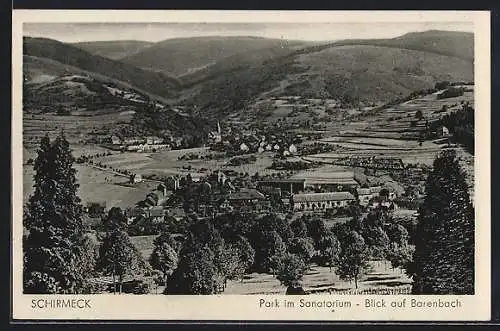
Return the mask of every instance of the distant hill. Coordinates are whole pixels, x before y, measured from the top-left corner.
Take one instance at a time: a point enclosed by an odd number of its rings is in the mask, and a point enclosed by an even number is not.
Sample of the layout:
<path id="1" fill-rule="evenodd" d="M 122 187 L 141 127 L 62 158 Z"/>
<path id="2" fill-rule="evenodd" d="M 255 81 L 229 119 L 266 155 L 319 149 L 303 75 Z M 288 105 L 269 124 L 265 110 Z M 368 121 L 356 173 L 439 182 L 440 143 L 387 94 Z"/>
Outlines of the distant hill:
<path id="1" fill-rule="evenodd" d="M 429 31 L 408 33 L 399 37 L 388 39 L 358 40 L 347 40 L 336 42 L 335 45 L 371 45 L 392 47 L 405 49 L 422 51 L 455 57 L 466 60 L 472 61 L 474 58 L 474 34 L 466 32 L 431 30 L 427 30 Z"/>
<path id="2" fill-rule="evenodd" d="M 152 42 L 141 41 L 133 40 L 119 40 L 117 41 L 101 41 L 83 42 L 73 43 L 72 45 L 79 48 L 92 54 L 97 55 L 111 59 L 115 60 L 119 60 L 125 57 L 132 55 L 153 44 Z"/>
<path id="3" fill-rule="evenodd" d="M 433 87 L 436 82 L 444 80 L 455 81 L 474 81 L 472 56 L 473 42 L 472 34 L 438 31 L 428 31 L 421 33 L 412 33 L 397 38 L 384 40 L 351 40 L 299 48 L 286 52 L 281 56 L 275 56 L 261 62 L 257 61 L 252 65 L 237 67 L 231 71 L 223 70 L 232 65 L 223 65 L 227 58 L 221 60 L 215 65 L 203 70 L 209 70 L 217 67 L 222 68 L 219 75 L 214 69 L 208 79 L 190 89 L 184 91 L 184 103 L 195 105 L 199 115 L 209 118 L 219 118 L 237 112 L 245 111 L 259 96 L 294 95 L 316 98 L 335 98 L 354 105 L 360 102 L 369 103 L 386 102 L 397 97 L 409 94 L 414 91 Z M 179 78 L 186 84 L 184 76 Z"/>
<path id="4" fill-rule="evenodd" d="M 286 44 L 284 40 L 255 37 L 223 37 L 216 36 L 212 37 L 198 37 L 169 39 L 161 42 L 156 43 L 132 55 L 126 57 L 122 59 L 123 62 L 131 64 L 135 66 L 155 71 L 161 71 L 175 76 L 185 75 L 216 63 L 222 59 L 228 58 L 237 54 L 243 54 L 258 50 L 263 50 L 271 48 L 279 48 Z M 293 45 L 306 44 L 306 42 L 291 41 L 287 43 Z"/>
<path id="5" fill-rule="evenodd" d="M 56 113 L 62 115 L 92 115 L 108 113 L 120 113 L 126 111 L 139 111 L 146 107 L 149 99 L 148 96 L 141 93 L 134 89 L 128 88 L 122 84 L 116 84 L 109 80 L 103 80 L 86 74 L 82 71 L 81 74 L 62 74 L 57 77 L 43 80 L 39 79 L 33 80 L 24 84 L 23 98 L 23 108 L 25 112 L 40 113 Z M 30 63 L 32 59 L 27 58 Z"/>
<path id="6" fill-rule="evenodd" d="M 87 71 L 118 80 L 164 98 L 175 97 L 180 88 L 180 84 L 177 80 L 162 73 L 156 73 L 135 67 L 131 65 L 116 61 L 96 55 L 93 55 L 74 46 L 49 39 L 23 37 L 23 54 L 40 58 L 44 58 Z"/>

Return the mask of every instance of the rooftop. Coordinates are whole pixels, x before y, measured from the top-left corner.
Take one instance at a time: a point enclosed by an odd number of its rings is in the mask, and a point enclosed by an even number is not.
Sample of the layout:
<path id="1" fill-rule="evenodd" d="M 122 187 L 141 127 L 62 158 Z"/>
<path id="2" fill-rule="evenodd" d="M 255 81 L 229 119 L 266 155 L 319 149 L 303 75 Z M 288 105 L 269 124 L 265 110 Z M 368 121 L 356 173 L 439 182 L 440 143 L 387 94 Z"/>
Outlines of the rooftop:
<path id="1" fill-rule="evenodd" d="M 305 179 L 298 179 L 291 178 L 287 179 L 268 179 L 257 182 L 260 184 L 267 183 L 304 183 L 305 181 Z"/>
<path id="2" fill-rule="evenodd" d="M 242 188 L 240 191 L 236 192 L 230 194 L 228 198 L 230 200 L 253 200 L 258 199 L 256 200 L 261 200 L 265 199 L 265 195 L 255 189 Z"/>
<path id="3" fill-rule="evenodd" d="M 338 201 L 351 200 L 355 200 L 355 197 L 351 193 L 347 192 L 331 192 L 327 193 L 315 193 L 301 194 L 297 194 L 293 195 L 293 202 L 309 202 L 330 201 Z"/>
<path id="4" fill-rule="evenodd" d="M 371 194 L 371 192 L 370 188 L 358 188 L 357 191 L 359 195 L 367 195 Z"/>
<path id="5" fill-rule="evenodd" d="M 165 213 L 163 207 L 159 206 L 158 207 L 154 207 L 149 210 L 149 215 L 152 217 L 161 217 L 165 215 Z"/>

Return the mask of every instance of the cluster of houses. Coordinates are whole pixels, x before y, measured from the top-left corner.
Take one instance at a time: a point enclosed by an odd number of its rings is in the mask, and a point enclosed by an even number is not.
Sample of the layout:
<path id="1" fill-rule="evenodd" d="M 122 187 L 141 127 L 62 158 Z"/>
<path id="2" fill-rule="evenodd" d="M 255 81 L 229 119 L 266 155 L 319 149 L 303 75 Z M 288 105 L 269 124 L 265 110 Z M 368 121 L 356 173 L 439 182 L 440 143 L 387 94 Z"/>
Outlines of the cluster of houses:
<path id="1" fill-rule="evenodd" d="M 271 135 L 267 137 L 266 135 L 261 135 L 255 130 L 247 130 L 241 133 L 233 132 L 230 129 L 231 135 L 223 133 L 219 122 L 218 122 L 216 131 L 209 132 L 208 137 L 209 144 L 216 149 L 220 148 L 224 149 L 237 150 L 243 153 L 254 152 L 261 153 L 266 152 L 273 152 L 288 156 L 296 154 L 298 150 L 296 144 L 297 143 L 302 141 L 302 135 L 284 136 Z M 226 136 L 230 136 L 230 138 L 224 139 Z"/>
<path id="2" fill-rule="evenodd" d="M 164 138 L 157 137 L 153 136 L 147 137 L 127 137 L 121 138 L 118 136 L 114 135 L 110 137 L 108 142 L 111 149 L 135 152 L 153 152 L 161 150 L 167 150 L 171 149 L 171 144 L 167 143 Z"/>
<path id="3" fill-rule="evenodd" d="M 202 217 L 213 216 L 219 213 L 224 213 L 233 211 L 246 212 L 295 211 L 307 211 L 318 212 L 346 207 L 357 202 L 362 206 L 369 209 L 380 207 L 395 208 L 396 191 L 379 186 L 362 187 L 354 180 L 350 181 L 322 178 L 290 178 L 286 179 L 278 178 L 263 179 L 255 183 L 255 187 L 235 187 L 228 175 L 221 171 L 216 171 L 205 177 L 178 176 L 171 176 L 159 185 L 134 207 L 128 208 L 125 212 L 129 222 L 140 216 L 161 223 L 167 215 L 180 219 L 186 215 L 186 200 L 192 200 L 189 205 L 190 210 L 195 212 Z M 103 212 L 99 206 L 91 205 L 88 212 L 96 210 Z M 132 175 L 131 181 L 140 180 L 139 175 Z M 278 205 L 272 202 L 279 201 Z M 184 190 L 188 186 L 188 191 Z M 321 188 L 321 192 L 316 191 Z"/>
<path id="4" fill-rule="evenodd" d="M 348 157 L 342 158 L 337 158 L 332 161 L 333 164 L 354 167 L 358 167 L 375 169 L 392 170 L 401 170 L 405 168 L 405 166 L 401 158 L 391 157 L 382 157 L 378 156 L 366 157 L 361 157 L 352 156 Z"/>

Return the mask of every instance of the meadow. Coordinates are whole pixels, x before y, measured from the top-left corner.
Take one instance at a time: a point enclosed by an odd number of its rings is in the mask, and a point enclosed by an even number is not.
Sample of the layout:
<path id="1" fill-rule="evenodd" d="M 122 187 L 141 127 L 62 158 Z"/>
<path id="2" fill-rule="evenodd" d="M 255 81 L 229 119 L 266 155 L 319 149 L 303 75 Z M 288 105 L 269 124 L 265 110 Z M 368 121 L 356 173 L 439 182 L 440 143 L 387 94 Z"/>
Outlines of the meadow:
<path id="1" fill-rule="evenodd" d="M 371 269 L 358 283 L 358 291 L 388 288 L 408 287 L 412 282 L 400 268 L 392 269 L 388 262 L 371 262 Z M 321 267 L 313 264 L 304 275 L 302 284 L 306 293 L 317 293 L 326 294 L 355 289 L 355 283 L 339 279 L 337 275 L 327 267 Z M 250 273 L 252 274 L 245 275 L 243 281 L 237 280 L 229 281 L 226 289 L 223 294 L 260 294 L 264 295 L 279 294 L 285 294 L 286 290 L 285 286 L 281 285 L 278 279 L 272 275 L 268 274 Z"/>
<path id="2" fill-rule="evenodd" d="M 156 188 L 157 183 L 147 182 L 138 183 L 133 185 L 129 184 L 127 177 L 117 175 L 85 165 L 74 165 L 77 172 L 77 180 L 79 185 L 78 194 L 84 205 L 89 202 L 105 202 L 107 208 L 116 207 L 125 208 L 132 207 L 138 202 L 144 199 L 149 192 Z M 23 200 L 25 204 L 28 200 L 33 190 L 33 178 L 34 172 L 32 166 L 26 165 L 23 168 Z"/>

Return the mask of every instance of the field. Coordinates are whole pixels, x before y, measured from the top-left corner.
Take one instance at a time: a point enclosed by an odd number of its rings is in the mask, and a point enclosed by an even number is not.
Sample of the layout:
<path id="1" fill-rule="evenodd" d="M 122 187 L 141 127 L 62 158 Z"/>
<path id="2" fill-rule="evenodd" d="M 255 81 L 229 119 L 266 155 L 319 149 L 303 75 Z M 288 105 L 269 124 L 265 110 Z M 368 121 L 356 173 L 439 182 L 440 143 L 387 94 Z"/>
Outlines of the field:
<path id="1" fill-rule="evenodd" d="M 235 166 L 228 165 L 229 158 L 225 158 L 217 160 L 204 159 L 178 160 L 179 157 L 186 154 L 205 155 L 210 152 L 208 148 L 201 147 L 191 149 L 164 151 L 149 154 L 147 153 L 117 153 L 110 156 L 101 157 L 96 160 L 114 168 L 128 170 L 144 175 L 149 175 L 154 174 L 163 176 L 178 175 L 186 175 L 189 173 L 194 177 L 198 177 L 206 175 L 210 172 L 218 169 L 229 170 L 245 173 L 252 175 L 257 171 L 260 175 L 264 174 L 276 172 L 267 168 L 272 164 L 272 153 L 255 154 L 257 157 L 257 162 Z"/>
<path id="2" fill-rule="evenodd" d="M 157 183 L 145 182 L 139 183 L 132 185 L 128 185 L 128 178 L 116 175 L 97 169 L 87 166 L 76 165 L 77 175 L 77 179 L 80 186 L 78 192 L 83 204 L 90 202 L 106 202 L 107 209 L 115 206 L 123 208 L 132 207 L 138 202 L 144 199 L 148 193 L 156 187 Z M 33 190 L 33 167 L 26 165 L 23 168 L 23 200 L 25 204 Z"/>
<path id="3" fill-rule="evenodd" d="M 303 287 L 306 292 L 324 293 L 325 294 L 351 290 L 355 290 L 355 283 L 347 281 L 340 280 L 338 276 L 327 267 L 312 266 L 308 272 L 303 276 Z M 413 282 L 399 269 L 391 269 L 388 263 L 378 262 L 373 262 L 371 271 L 362 280 L 358 282 L 358 290 L 361 291 L 370 289 L 393 288 L 407 287 Z M 279 280 L 268 274 L 261 274 L 253 273 L 245 276 L 243 282 L 237 280 L 228 282 L 228 286 L 223 294 L 262 294 L 266 295 L 275 294 L 285 294 L 287 288 L 280 284 Z"/>
<path id="4" fill-rule="evenodd" d="M 26 148 L 31 149 L 36 148 L 39 144 L 41 138 L 47 134 L 52 138 L 56 137 L 63 129 L 67 139 L 71 144 L 73 149 L 79 141 L 88 139 L 92 133 L 111 127 L 113 127 L 121 123 L 127 123 L 132 119 L 132 114 L 128 113 L 110 114 L 87 116 L 62 116 L 46 114 L 23 114 L 23 144 Z"/>
<path id="5" fill-rule="evenodd" d="M 344 167 L 332 165 L 326 165 L 314 169 L 301 171 L 294 175 L 290 178 L 297 179 L 304 179 L 308 181 L 317 181 L 332 180 L 338 183 L 349 184 L 357 184 L 354 180 L 354 172 L 348 167 Z"/>
<path id="6" fill-rule="evenodd" d="M 351 121 L 344 121 L 341 125 L 333 123 L 320 141 L 338 146 L 340 149 L 335 152 L 312 155 L 308 155 L 305 159 L 328 163 L 333 158 L 352 156 L 377 156 L 398 157 L 402 159 L 404 163 L 417 163 L 431 165 L 435 157 L 446 145 L 430 141 L 418 142 L 419 132 L 424 129 L 426 120 L 430 122 L 443 116 L 446 112 L 439 112 L 445 104 L 447 113 L 459 109 L 461 101 L 474 103 L 473 92 L 467 92 L 461 97 L 442 99 L 438 100 L 435 93 L 402 103 L 373 114 L 366 114 L 360 118 L 355 118 Z M 424 118 L 412 126 L 412 122 L 416 121 L 415 113 L 421 109 Z"/>

